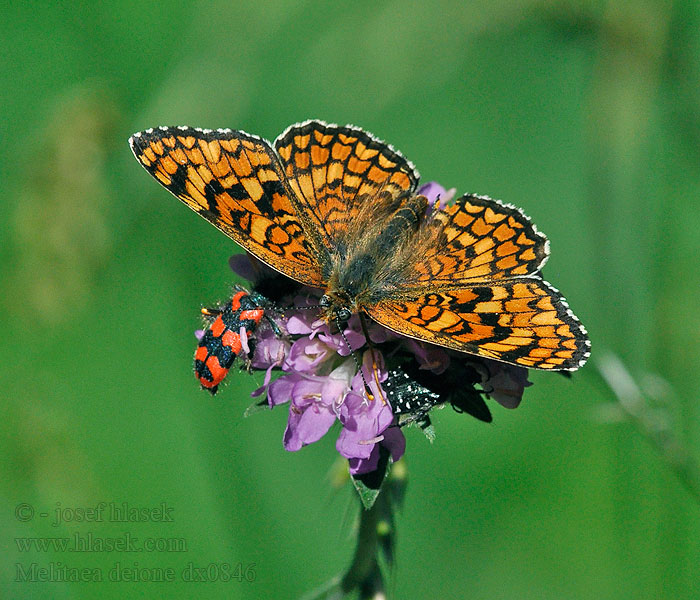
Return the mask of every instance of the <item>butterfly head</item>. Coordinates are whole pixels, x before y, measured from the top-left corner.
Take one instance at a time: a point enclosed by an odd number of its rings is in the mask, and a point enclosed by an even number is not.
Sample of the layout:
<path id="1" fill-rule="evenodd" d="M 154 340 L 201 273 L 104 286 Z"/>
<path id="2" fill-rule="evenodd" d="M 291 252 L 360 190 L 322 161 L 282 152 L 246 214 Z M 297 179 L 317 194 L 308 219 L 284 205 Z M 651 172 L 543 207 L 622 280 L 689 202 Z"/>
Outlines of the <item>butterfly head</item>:
<path id="1" fill-rule="evenodd" d="M 330 292 L 323 295 L 320 299 L 319 304 L 323 312 L 323 319 L 327 322 L 331 322 L 345 324 L 350 318 L 354 312 L 350 301 L 339 294 Z"/>

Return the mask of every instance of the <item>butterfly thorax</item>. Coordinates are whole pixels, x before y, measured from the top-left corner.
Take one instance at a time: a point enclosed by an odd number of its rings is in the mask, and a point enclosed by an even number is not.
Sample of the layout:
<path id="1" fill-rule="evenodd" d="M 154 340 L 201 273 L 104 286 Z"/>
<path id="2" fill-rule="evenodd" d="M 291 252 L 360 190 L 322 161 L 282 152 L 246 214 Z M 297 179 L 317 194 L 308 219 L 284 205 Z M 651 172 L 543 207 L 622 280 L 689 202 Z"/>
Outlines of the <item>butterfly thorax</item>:
<path id="1" fill-rule="evenodd" d="M 393 284 L 381 274 L 396 272 L 396 268 L 388 268 L 390 264 L 403 257 L 406 243 L 412 238 L 424 220 L 428 201 L 424 196 L 411 196 L 402 199 L 395 211 L 382 220 L 368 223 L 355 245 L 348 247 L 344 255 L 338 254 L 334 257 L 334 265 L 324 299 L 325 318 L 330 321 L 335 319 L 339 313 L 357 313 L 381 295 L 384 288 Z"/>

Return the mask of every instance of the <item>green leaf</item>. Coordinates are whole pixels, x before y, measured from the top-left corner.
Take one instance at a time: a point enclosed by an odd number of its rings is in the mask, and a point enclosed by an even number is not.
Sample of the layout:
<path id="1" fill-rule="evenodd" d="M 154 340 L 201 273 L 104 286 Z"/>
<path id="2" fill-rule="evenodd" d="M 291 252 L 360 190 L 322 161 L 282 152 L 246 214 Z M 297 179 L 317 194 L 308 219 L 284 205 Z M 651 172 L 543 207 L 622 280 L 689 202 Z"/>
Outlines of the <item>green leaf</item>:
<path id="1" fill-rule="evenodd" d="M 421 428 L 426 437 L 431 444 L 435 441 L 436 435 L 435 427 L 428 421 L 427 423 L 421 424 Z"/>
<path id="2" fill-rule="evenodd" d="M 352 477 L 352 481 L 355 488 L 365 509 L 368 510 L 373 506 L 381 490 L 381 487 L 389 471 L 390 459 L 390 452 L 382 446 L 379 447 L 380 456 L 377 469 L 372 472 Z"/>
<path id="3" fill-rule="evenodd" d="M 264 410 L 269 410 L 269 405 L 267 399 L 263 399 L 250 405 L 244 412 L 244 417 L 246 418 L 252 415 L 260 412 Z"/>

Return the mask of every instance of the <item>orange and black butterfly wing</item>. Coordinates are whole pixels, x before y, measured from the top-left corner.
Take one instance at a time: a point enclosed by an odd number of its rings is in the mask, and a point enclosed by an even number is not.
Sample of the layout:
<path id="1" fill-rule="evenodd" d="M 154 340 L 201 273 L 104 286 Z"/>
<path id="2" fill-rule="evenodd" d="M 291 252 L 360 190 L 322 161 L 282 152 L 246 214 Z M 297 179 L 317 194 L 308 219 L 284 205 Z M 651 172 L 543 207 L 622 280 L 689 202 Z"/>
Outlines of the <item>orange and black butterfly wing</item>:
<path id="1" fill-rule="evenodd" d="M 590 346 L 585 329 L 571 311 L 562 295 L 546 282 L 535 278 L 522 278 L 458 288 L 427 291 L 423 294 L 385 299 L 366 309 L 374 320 L 395 332 L 445 347 L 525 367 L 552 370 L 575 370 L 584 364 L 589 355 Z"/>
<path id="2" fill-rule="evenodd" d="M 185 127 L 161 127 L 134 134 L 129 141 L 138 161 L 168 190 L 248 251 L 276 270 L 304 284 L 322 288 L 325 282 L 323 271 L 329 257 L 318 236 L 305 224 L 296 198 L 288 186 L 278 158 L 268 143 L 260 138 L 240 131 L 222 130 L 204 130 Z"/>
<path id="3" fill-rule="evenodd" d="M 302 204 L 305 215 L 320 234 L 324 245 L 330 253 L 341 252 L 352 244 L 370 221 L 378 222 L 387 217 L 415 190 L 419 176 L 413 165 L 389 145 L 357 127 L 331 125 L 316 120 L 293 125 L 280 135 L 274 143 L 291 189 Z"/>
<path id="4" fill-rule="evenodd" d="M 374 295 L 376 301 L 362 308 L 377 322 L 399 333 L 445 347 L 525 367 L 555 370 L 576 370 L 587 360 L 590 346 L 586 332 L 559 291 L 540 279 L 538 273 L 548 256 L 548 241 L 519 209 L 482 196 L 467 195 L 443 210 L 435 209 L 399 262 L 401 276 L 390 280 L 392 285 L 378 288 Z"/>
<path id="5" fill-rule="evenodd" d="M 417 240 L 417 247 L 412 249 L 402 285 L 408 288 L 425 285 L 433 287 L 481 281 L 486 282 L 525 276 L 538 272 L 546 261 L 549 253 L 548 241 L 520 209 L 483 196 L 465 195 L 443 210 L 434 210 Z"/>

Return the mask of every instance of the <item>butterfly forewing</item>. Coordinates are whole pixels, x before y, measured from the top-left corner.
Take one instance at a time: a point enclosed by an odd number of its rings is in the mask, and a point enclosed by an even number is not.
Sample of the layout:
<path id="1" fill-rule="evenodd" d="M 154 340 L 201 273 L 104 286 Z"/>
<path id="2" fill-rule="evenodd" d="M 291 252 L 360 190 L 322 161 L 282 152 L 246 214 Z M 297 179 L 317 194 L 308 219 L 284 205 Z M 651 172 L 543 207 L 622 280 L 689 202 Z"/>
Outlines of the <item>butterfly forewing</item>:
<path id="1" fill-rule="evenodd" d="M 531 368 L 562 370 L 575 370 L 584 363 L 589 353 L 589 345 L 585 330 L 570 310 L 566 302 L 558 291 L 542 280 L 530 278 L 451 289 L 441 289 L 410 297 L 386 299 L 367 309 L 373 320 L 399 333 L 449 348 Z"/>
<path id="2" fill-rule="evenodd" d="M 318 121 L 311 121 L 292 126 L 276 140 L 275 145 L 291 188 L 299 199 L 307 216 L 322 235 L 324 245 L 332 253 L 344 250 L 369 223 L 387 217 L 400 203 L 402 199 L 414 191 L 419 177 L 412 165 L 392 148 L 361 129 L 350 126 L 329 125 Z"/>
<path id="3" fill-rule="evenodd" d="M 129 141 L 136 157 L 155 179 L 186 204 L 247 250 L 278 271 L 305 284 L 322 287 L 321 264 L 325 257 L 321 249 L 317 249 L 305 231 L 293 193 L 289 191 L 277 157 L 267 142 L 243 132 L 226 130 L 202 130 L 184 127 L 170 128 L 165 127 L 137 133 Z"/>

